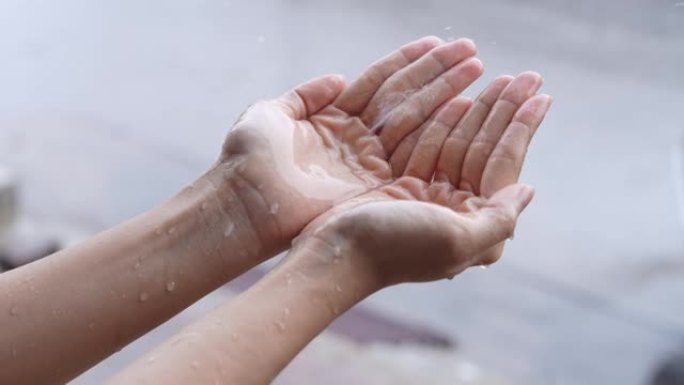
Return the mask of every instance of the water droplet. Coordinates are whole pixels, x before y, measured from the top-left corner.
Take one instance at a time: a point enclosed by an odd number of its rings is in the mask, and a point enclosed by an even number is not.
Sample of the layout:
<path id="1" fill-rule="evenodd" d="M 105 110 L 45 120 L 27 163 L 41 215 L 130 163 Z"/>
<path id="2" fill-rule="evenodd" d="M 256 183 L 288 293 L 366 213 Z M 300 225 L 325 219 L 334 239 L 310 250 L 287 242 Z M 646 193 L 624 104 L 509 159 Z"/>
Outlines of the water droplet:
<path id="1" fill-rule="evenodd" d="M 512 239 L 513 241 L 515 237 L 515 233 L 513 231 L 510 236 L 507 238 L 512 241 Z"/>
<path id="2" fill-rule="evenodd" d="M 162 232 L 161 228 L 156 228 L 155 231 L 155 235 L 159 236 L 160 234 L 161 236 Z"/>
<path id="3" fill-rule="evenodd" d="M 203 211 L 207 210 L 208 208 L 208 204 L 205 202 L 203 202 L 200 207 L 200 210 Z"/>
<path id="4" fill-rule="evenodd" d="M 277 203 L 275 203 L 271 205 L 269 210 L 270 214 L 274 215 L 278 213 L 279 209 L 279 204 Z"/>
<path id="5" fill-rule="evenodd" d="M 170 281 L 166 283 L 166 291 L 169 292 L 169 293 L 174 291 L 175 289 L 176 284 L 175 281 Z"/>
<path id="6" fill-rule="evenodd" d="M 138 298 L 140 302 L 146 302 L 148 300 L 149 296 L 147 292 L 141 292 Z"/>
<path id="7" fill-rule="evenodd" d="M 335 245 L 333 250 L 334 254 L 334 257 L 339 258 L 341 255 L 341 247 L 337 245 Z"/>
<path id="8" fill-rule="evenodd" d="M 286 281 L 286 286 L 289 286 L 292 282 L 292 277 L 290 273 L 286 273 L 285 277 Z"/>
<path id="9" fill-rule="evenodd" d="M 279 331 L 282 332 L 286 330 L 286 325 L 281 321 L 276 321 L 275 323 Z"/>
<path id="10" fill-rule="evenodd" d="M 286 318 L 287 317 L 290 315 L 290 309 L 286 307 L 285 309 L 284 307 L 283 314 Z"/>
<path id="11" fill-rule="evenodd" d="M 484 270 L 488 269 L 489 267 L 489 265 L 480 265 L 480 268 Z"/>
<path id="12" fill-rule="evenodd" d="M 16 316 L 18 313 L 17 307 L 16 305 L 12 305 L 10 308 L 9 312 L 11 316 Z"/>
<path id="13" fill-rule="evenodd" d="M 335 290 L 340 293 L 343 291 L 342 287 L 338 284 L 339 285 L 335 285 Z"/>
<path id="14" fill-rule="evenodd" d="M 136 261 L 136 262 L 133 267 L 134 270 L 138 270 L 140 268 L 141 264 L 140 260 Z"/>
<path id="15" fill-rule="evenodd" d="M 331 310 L 334 315 L 338 315 L 340 313 L 340 309 L 336 306 L 334 306 Z"/>
<path id="16" fill-rule="evenodd" d="M 173 226 L 169 228 L 167 232 L 170 236 L 171 235 L 175 232 L 176 229 L 175 226 Z"/>
<path id="17" fill-rule="evenodd" d="M 235 227 L 234 223 L 230 223 L 224 232 L 224 237 L 228 237 L 234 232 L 235 228 Z"/>
<path id="18" fill-rule="evenodd" d="M 154 356 L 150 356 L 152 357 L 147 358 L 145 362 L 145 363 L 149 365 L 150 364 L 151 364 L 155 361 L 155 357 Z"/>

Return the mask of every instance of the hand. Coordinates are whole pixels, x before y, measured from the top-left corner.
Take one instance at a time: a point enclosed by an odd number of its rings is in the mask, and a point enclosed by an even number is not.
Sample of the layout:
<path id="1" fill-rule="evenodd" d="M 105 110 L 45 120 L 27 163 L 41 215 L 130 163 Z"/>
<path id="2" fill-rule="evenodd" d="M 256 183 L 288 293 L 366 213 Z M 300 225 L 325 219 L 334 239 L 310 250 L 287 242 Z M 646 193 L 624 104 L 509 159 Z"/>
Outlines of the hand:
<path id="1" fill-rule="evenodd" d="M 534 95 L 541 85 L 541 76 L 527 71 L 514 79 L 506 76 L 495 79 L 472 104 L 461 98 L 452 99 L 436 112 L 434 118 L 414 132 L 410 151 L 394 160 L 399 164 L 405 164 L 404 175 L 393 182 L 337 206 L 310 224 L 303 232 L 302 239 L 330 246 L 330 255 L 349 256 L 350 263 L 363 265 L 384 286 L 401 282 L 434 280 L 452 276 L 473 265 L 492 263 L 499 259 L 502 249 L 497 246 L 513 235 L 517 217 L 533 198 L 533 188 L 516 183 L 529 142 L 550 106 L 551 98 L 546 95 Z"/>
<path id="2" fill-rule="evenodd" d="M 401 175 L 403 170 L 389 161 L 404 139 L 429 119 L 438 107 L 470 85 L 482 72 L 482 64 L 473 57 L 475 48 L 471 41 L 465 39 L 447 43 L 435 38 L 425 38 L 409 44 L 374 64 L 357 80 L 347 87 L 339 76 L 324 76 L 299 86 L 277 99 L 257 103 L 248 109 L 234 126 L 225 143 L 215 170 L 239 190 L 236 194 L 245 206 L 255 231 L 267 249 L 283 248 L 308 222 L 337 203 L 391 182 L 394 175 Z"/>

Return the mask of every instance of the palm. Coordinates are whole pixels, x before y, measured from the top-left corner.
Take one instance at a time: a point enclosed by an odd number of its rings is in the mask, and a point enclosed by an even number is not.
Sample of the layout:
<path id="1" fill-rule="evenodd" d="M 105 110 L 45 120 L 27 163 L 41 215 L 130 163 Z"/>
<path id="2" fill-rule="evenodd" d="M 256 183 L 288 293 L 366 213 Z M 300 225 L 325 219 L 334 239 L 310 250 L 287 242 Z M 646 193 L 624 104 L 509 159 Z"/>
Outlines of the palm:
<path id="1" fill-rule="evenodd" d="M 346 88 L 340 78 L 328 76 L 304 84 L 274 100 L 257 103 L 245 112 L 228 137 L 220 163 L 236 167 L 244 182 L 241 194 L 247 197 L 250 212 L 262 212 L 265 219 L 260 233 L 271 232 L 280 247 L 302 229 L 304 225 L 339 201 L 361 194 L 392 181 L 393 176 L 402 175 L 406 165 L 396 161 L 406 152 L 404 143 L 409 136 L 434 118 L 434 111 L 446 102 L 453 109 L 464 109 L 464 100 L 452 99 L 481 74 L 481 63 L 471 57 L 475 52 L 471 42 L 465 40 L 443 44 L 429 37 L 410 44 L 376 63 L 356 81 Z"/>
<path id="2" fill-rule="evenodd" d="M 464 114 L 464 108 L 454 108 L 448 103 L 441 107 L 431 120 L 404 140 L 411 150 L 403 159 L 397 159 L 397 163 L 405 165 L 402 174 L 392 182 L 338 205 L 310 225 L 305 231 L 309 233 L 340 218 L 353 224 L 350 231 L 361 240 L 356 242 L 366 255 L 380 264 L 389 282 L 430 280 L 453 275 L 474 264 L 491 264 L 501 256 L 503 241 L 511 234 L 517 215 L 531 199 L 529 189 L 516 184 L 528 145 L 550 104 L 549 96 L 535 94 L 541 85 L 541 78 L 536 73 L 524 73 L 515 78 L 506 76 L 495 79 Z"/>

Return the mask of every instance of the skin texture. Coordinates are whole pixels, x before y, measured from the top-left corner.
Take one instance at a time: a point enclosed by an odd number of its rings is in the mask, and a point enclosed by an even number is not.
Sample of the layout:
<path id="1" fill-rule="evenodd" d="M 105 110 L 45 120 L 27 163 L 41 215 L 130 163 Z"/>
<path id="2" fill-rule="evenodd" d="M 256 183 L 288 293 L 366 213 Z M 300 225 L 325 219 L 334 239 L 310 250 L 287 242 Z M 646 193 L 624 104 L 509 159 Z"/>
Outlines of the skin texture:
<path id="1" fill-rule="evenodd" d="M 79 245 L 0 276 L 0 324 L 0 383 L 25 384 L 49 384 L 66 382 L 231 279 L 287 247 L 290 241 L 312 220 L 340 202 L 392 182 L 403 171 L 389 163 L 392 156 L 407 136 L 431 120 L 442 106 L 481 75 L 482 66 L 469 39 L 445 43 L 431 36 L 409 44 L 372 65 L 360 78 L 347 86 L 339 76 L 325 76 L 299 86 L 276 99 L 257 103 L 243 114 L 227 137 L 218 161 L 200 178 L 164 204 Z"/>
<path id="2" fill-rule="evenodd" d="M 537 73 L 524 73 L 515 78 L 506 76 L 495 79 L 474 103 L 458 98 L 449 100 L 418 128 L 418 133 L 405 136 L 396 147 L 398 152 L 404 141 L 412 141 L 412 151 L 398 155 L 396 160 L 403 170 L 392 172 L 398 176 L 395 181 L 338 204 L 311 222 L 299 235 L 285 260 L 258 283 L 233 301 L 218 308 L 153 351 L 111 380 L 110 384 L 154 384 L 214 383 L 259 385 L 270 383 L 298 352 L 340 314 L 376 291 L 398 283 L 430 281 L 452 277 L 470 266 L 494 263 L 500 256 L 502 243 L 513 234 L 518 216 L 531 201 L 534 191 L 530 186 L 516 184 L 528 145 L 552 101 L 547 95 L 533 96 L 538 87 L 529 85 L 542 81 Z M 522 96 L 511 112 L 509 95 Z M 489 133 L 495 142 L 485 147 Z"/>

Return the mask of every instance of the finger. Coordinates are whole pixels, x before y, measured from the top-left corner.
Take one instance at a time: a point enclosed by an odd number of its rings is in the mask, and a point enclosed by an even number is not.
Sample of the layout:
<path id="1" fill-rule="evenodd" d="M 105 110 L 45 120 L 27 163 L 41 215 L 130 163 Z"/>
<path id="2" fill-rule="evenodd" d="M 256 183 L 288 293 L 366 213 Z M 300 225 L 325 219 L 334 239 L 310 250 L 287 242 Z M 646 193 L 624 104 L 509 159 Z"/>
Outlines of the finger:
<path id="1" fill-rule="evenodd" d="M 470 236 L 467 252 L 473 255 L 478 255 L 488 249 L 505 240 L 513 235 L 517 218 L 533 198 L 534 191 L 531 186 L 516 184 L 507 187 L 494 194 L 491 198 L 489 198 L 484 206 L 472 214 L 468 233 Z"/>
<path id="2" fill-rule="evenodd" d="M 304 119 L 309 116 L 314 114 L 334 101 L 335 99 L 345 87 L 345 82 L 342 76 L 338 75 L 326 75 L 311 80 L 302 84 L 287 92 L 276 100 L 284 107 L 286 111 L 293 119 L 297 120 Z"/>
<path id="3" fill-rule="evenodd" d="M 409 95 L 447 71 L 452 67 L 464 60 L 475 55 L 476 51 L 474 43 L 467 39 L 461 39 L 446 43 L 436 47 L 409 65 L 395 73 L 385 81 L 368 103 L 367 108 L 359 115 L 362 121 L 369 127 L 380 126 L 383 119 L 387 117 L 391 110 L 403 102 Z"/>
<path id="4" fill-rule="evenodd" d="M 477 257 L 477 261 L 476 264 L 483 266 L 487 266 L 497 262 L 503 254 L 504 249 L 505 245 L 505 241 L 503 241 L 489 248 L 483 253 Z"/>
<path id="5" fill-rule="evenodd" d="M 424 124 L 426 127 L 423 131 L 416 145 L 410 155 L 404 175 L 417 177 L 428 182 L 432 180 L 439 155 L 445 140 L 452 128 L 457 124 L 464 114 L 473 103 L 468 97 L 455 97 L 441 107 L 428 122 Z"/>
<path id="6" fill-rule="evenodd" d="M 404 138 L 397 148 L 392 154 L 389 160 L 392 170 L 392 174 L 395 178 L 403 175 L 412 152 L 426 127 L 426 125 L 422 125 L 419 129 L 415 130 Z"/>
<path id="7" fill-rule="evenodd" d="M 474 103 L 457 125 L 450 133 L 445 142 L 437 164 L 435 180 L 448 182 L 457 187 L 460 179 L 462 165 L 469 145 L 472 140 L 480 129 L 496 100 L 507 85 L 513 80 L 512 76 L 506 75 L 494 79 L 482 92 L 476 99 Z"/>
<path id="8" fill-rule="evenodd" d="M 344 111 L 348 114 L 354 116 L 362 112 L 378 89 L 387 79 L 395 73 L 413 62 L 434 48 L 443 43 L 440 38 L 433 36 L 428 36 L 404 45 L 399 49 L 371 65 L 358 79 L 353 82 L 342 92 L 334 103 L 336 107 Z"/>
<path id="9" fill-rule="evenodd" d="M 405 137 L 394 152 L 390 155 L 390 163 L 392 167 L 393 175 L 397 177 L 405 174 L 406 167 L 416 146 L 421 138 L 424 131 L 429 127 L 442 127 L 447 124 L 455 118 L 456 122 L 461 118 L 452 115 L 457 111 L 452 111 L 459 108 L 465 104 L 466 110 L 471 103 L 467 97 L 457 97 L 446 103 L 435 112 L 432 117 L 418 128 Z"/>
<path id="10" fill-rule="evenodd" d="M 483 195 L 488 196 L 508 185 L 517 183 L 531 139 L 538 129 L 551 105 L 553 99 L 548 95 L 536 95 L 525 102 L 516 112 L 511 122 L 494 149 L 486 164 L 481 184 L 481 191 Z"/>
<path id="11" fill-rule="evenodd" d="M 481 178 L 487 161 L 505 129 L 509 124 L 516 110 L 542 86 L 542 79 L 539 74 L 532 72 L 524 72 L 511 81 L 498 98 L 480 130 L 473 139 L 467 151 L 463 165 L 459 188 L 471 191 L 479 195 Z"/>
<path id="12" fill-rule="evenodd" d="M 388 153 L 392 153 L 404 137 L 417 128 L 442 104 L 447 100 L 457 95 L 478 78 L 483 72 L 482 62 L 475 58 L 470 58 L 455 66 L 427 86 L 421 89 L 392 111 L 379 135 L 384 147 Z"/>

